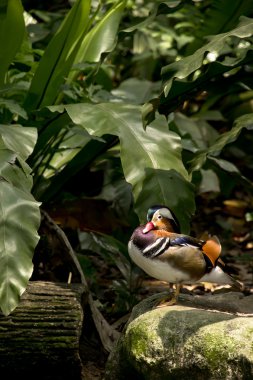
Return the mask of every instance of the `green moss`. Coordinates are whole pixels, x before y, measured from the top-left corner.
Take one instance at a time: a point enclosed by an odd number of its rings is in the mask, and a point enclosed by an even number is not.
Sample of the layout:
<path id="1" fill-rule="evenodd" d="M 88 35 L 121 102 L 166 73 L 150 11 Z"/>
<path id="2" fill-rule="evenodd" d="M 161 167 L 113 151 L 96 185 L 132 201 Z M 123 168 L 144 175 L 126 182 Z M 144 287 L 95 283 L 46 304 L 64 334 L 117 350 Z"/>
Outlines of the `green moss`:
<path id="1" fill-rule="evenodd" d="M 147 345 L 146 343 L 149 338 L 148 337 L 142 329 L 137 326 L 137 328 L 131 330 L 128 341 L 129 347 L 131 347 L 131 350 L 134 356 L 138 358 L 139 357 L 146 355 L 146 351 Z"/>
<path id="2" fill-rule="evenodd" d="M 195 349 L 195 353 L 198 354 L 201 359 L 200 367 L 205 367 L 212 376 L 211 378 L 220 379 L 230 379 L 231 373 L 233 373 L 235 377 L 241 378 L 245 371 L 245 366 L 252 362 L 252 354 L 250 348 L 250 343 L 252 339 L 252 335 L 247 339 L 245 334 L 248 334 L 248 330 L 242 322 L 242 320 L 234 320 L 232 321 L 224 321 L 208 325 L 200 329 L 191 342 L 191 344 Z M 243 321 L 246 323 L 249 321 L 245 320 Z"/>
<path id="3" fill-rule="evenodd" d="M 228 363 L 226 362 L 236 356 L 236 352 L 238 348 L 236 343 L 233 339 L 226 336 L 221 332 L 215 334 L 213 333 L 208 333 L 202 336 L 202 351 L 205 358 L 207 362 L 208 366 L 210 366 L 212 370 L 219 369 L 222 367 L 222 363 Z"/>
<path id="4" fill-rule="evenodd" d="M 245 338 L 248 340 L 252 341 L 252 345 L 253 343 L 253 328 L 248 327 L 247 332 L 246 330 Z"/>
<path id="5" fill-rule="evenodd" d="M 156 335 L 155 329 L 150 329 L 150 323 L 149 325 L 144 322 L 146 321 L 142 321 L 142 323 L 133 323 L 130 330 L 128 332 L 126 341 L 127 347 L 132 354 L 137 360 L 150 354 L 150 349 L 152 346 L 151 342 L 157 342 L 157 333 Z"/>

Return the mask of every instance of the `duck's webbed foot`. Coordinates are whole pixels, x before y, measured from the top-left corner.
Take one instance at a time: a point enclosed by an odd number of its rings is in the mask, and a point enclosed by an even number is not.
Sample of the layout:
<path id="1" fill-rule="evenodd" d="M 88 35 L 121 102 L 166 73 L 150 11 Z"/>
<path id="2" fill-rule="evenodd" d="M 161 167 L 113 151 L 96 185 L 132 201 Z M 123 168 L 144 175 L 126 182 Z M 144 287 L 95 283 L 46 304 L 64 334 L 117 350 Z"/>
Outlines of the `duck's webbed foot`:
<path id="1" fill-rule="evenodd" d="M 154 306 L 157 308 L 168 306 L 172 306 L 176 304 L 177 304 L 178 298 L 180 292 L 181 286 L 180 284 L 176 284 L 176 288 L 175 292 L 171 293 L 159 300 L 157 304 Z"/>

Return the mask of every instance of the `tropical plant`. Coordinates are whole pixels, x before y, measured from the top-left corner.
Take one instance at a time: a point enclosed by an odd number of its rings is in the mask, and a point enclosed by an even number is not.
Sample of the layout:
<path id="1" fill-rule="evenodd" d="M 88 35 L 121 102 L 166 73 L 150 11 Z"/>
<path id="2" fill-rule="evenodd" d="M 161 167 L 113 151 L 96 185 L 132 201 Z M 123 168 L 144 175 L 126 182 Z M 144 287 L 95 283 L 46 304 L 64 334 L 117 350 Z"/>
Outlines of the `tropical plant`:
<path id="1" fill-rule="evenodd" d="M 20 296 L 25 289 L 33 269 L 32 259 L 35 247 L 38 241 L 38 230 L 40 219 L 39 202 L 36 202 L 31 192 L 38 198 L 37 189 L 37 184 L 47 167 L 69 128 L 69 120 L 63 121 L 64 117 L 56 116 L 41 108 L 57 103 L 62 99 L 61 88 L 64 82 L 70 84 L 75 76 L 71 70 L 75 64 L 80 64 L 85 60 L 95 62 L 99 62 L 102 53 L 110 51 L 113 47 L 121 15 L 125 5 L 124 1 L 118 1 L 96 21 L 98 9 L 92 16 L 90 1 L 77 0 L 62 22 L 59 28 L 49 43 L 39 62 L 34 61 L 28 36 L 26 32 L 22 5 L 20 0 L 5 1 L 1 9 L 1 46 L 0 50 L 1 92 L 2 97 L 1 104 L 2 109 L 1 142 L 2 146 L 1 183 L 2 190 L 1 205 L 1 229 L 2 233 L 0 306 L 4 314 L 8 315 L 18 304 Z M 78 148 L 91 140 L 87 133 L 76 133 L 75 129 L 71 135 L 77 134 L 78 138 L 75 142 L 71 141 L 72 146 L 78 144 Z M 33 74 L 31 84 L 29 83 L 30 77 L 29 68 Z M 20 64 L 26 67 L 22 73 L 19 68 Z M 33 183 L 30 166 L 35 174 Z M 30 167 L 25 163 L 29 156 Z M 21 125 L 15 125 L 19 117 Z"/>
<path id="2" fill-rule="evenodd" d="M 252 130 L 252 111 L 243 109 L 242 104 L 252 99 L 251 83 L 248 73 L 252 68 L 252 14 L 246 1 L 234 1 L 239 6 L 231 7 L 228 1 L 200 2 L 170 1 L 158 4 L 152 10 L 152 2 L 127 3 L 123 0 L 101 3 L 94 9 L 88 0 L 76 0 L 57 30 L 48 41 L 38 39 L 32 44 L 24 23 L 23 10 L 20 0 L 10 0 L 0 9 L 1 37 L 5 43 L 0 44 L 1 116 L 3 126 L 0 130 L 2 144 L 1 185 L 3 189 L 1 201 L 2 223 L 1 277 L 0 306 L 5 315 L 15 308 L 31 274 L 33 252 L 38 239 L 39 203 L 48 204 L 56 199 L 64 188 L 78 173 L 92 169 L 106 168 L 104 178 L 117 168 L 118 175 L 112 178 L 110 191 L 103 182 L 96 192 L 85 182 L 83 195 L 101 196 L 113 203 L 116 211 L 134 227 L 133 208 L 140 221 L 144 221 L 147 208 L 153 203 L 167 203 L 178 216 L 183 232 L 190 230 L 190 218 L 195 210 L 195 197 L 198 191 L 214 191 L 219 191 L 219 170 L 229 172 L 252 189 L 251 181 L 241 176 L 237 167 L 221 155 L 244 130 Z M 125 253 L 116 263 L 126 280 L 131 282 Z M 121 237 L 117 230 L 114 237 L 125 243 L 130 236 Z M 210 23 L 210 15 L 219 15 L 219 30 L 214 19 Z M 122 246 L 114 240 L 112 251 Z M 203 20 L 196 28 L 196 20 Z M 13 222 L 21 219 L 18 227 Z M 122 29 L 118 33 L 120 19 Z M 118 163 L 111 168 L 111 162 Z M 226 12 L 229 7 L 229 20 Z"/>

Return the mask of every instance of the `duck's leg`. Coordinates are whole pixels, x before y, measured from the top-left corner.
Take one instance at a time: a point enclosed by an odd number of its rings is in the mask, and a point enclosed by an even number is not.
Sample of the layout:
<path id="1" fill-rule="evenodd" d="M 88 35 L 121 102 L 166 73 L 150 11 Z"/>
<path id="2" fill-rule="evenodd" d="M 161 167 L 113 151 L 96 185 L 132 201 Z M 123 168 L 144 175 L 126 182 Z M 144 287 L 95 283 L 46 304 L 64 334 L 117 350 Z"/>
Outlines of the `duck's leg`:
<path id="1" fill-rule="evenodd" d="M 181 286 L 181 284 L 175 284 L 176 288 L 175 292 L 174 292 L 168 296 L 164 297 L 160 300 L 156 306 L 158 308 L 166 306 L 171 306 L 177 304 L 178 298 L 180 292 Z"/>

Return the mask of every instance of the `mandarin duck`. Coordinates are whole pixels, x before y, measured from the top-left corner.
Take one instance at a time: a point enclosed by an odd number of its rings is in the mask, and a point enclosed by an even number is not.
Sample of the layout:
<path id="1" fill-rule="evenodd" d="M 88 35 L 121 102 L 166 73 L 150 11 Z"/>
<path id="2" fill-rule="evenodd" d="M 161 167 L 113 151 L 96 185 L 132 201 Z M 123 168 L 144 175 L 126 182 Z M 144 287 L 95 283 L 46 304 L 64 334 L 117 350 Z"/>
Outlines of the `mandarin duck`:
<path id="1" fill-rule="evenodd" d="M 182 284 L 189 284 L 205 282 L 232 285 L 237 288 L 241 288 L 241 284 L 223 271 L 222 267 L 224 264 L 220 258 L 221 250 L 221 246 L 217 237 L 213 236 L 206 240 L 202 240 L 186 235 L 180 233 L 180 227 L 177 219 L 173 212 L 167 207 L 162 205 L 155 205 L 148 210 L 147 217 L 147 224 L 137 227 L 134 231 L 128 243 L 128 249 L 131 259 L 145 272 L 152 277 L 176 285 L 176 290 L 170 300 L 163 300 L 161 304 L 171 305 L 176 304 Z"/>

